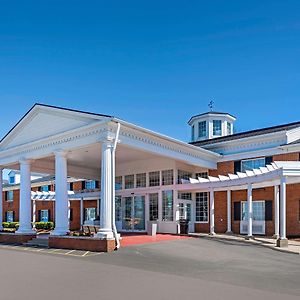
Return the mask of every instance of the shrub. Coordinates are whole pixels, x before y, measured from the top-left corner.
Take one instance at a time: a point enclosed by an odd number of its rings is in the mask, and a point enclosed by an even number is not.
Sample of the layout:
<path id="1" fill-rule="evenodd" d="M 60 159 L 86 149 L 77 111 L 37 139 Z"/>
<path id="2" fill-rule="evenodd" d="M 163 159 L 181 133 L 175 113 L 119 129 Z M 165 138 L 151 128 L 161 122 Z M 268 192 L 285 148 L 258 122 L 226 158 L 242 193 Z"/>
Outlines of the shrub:
<path id="1" fill-rule="evenodd" d="M 16 230 L 19 228 L 19 223 L 17 222 L 3 222 L 2 224 L 3 228 L 17 229 Z"/>
<path id="2" fill-rule="evenodd" d="M 38 230 L 50 230 L 54 228 L 54 223 L 52 222 L 36 222 L 35 224 L 35 228 Z"/>

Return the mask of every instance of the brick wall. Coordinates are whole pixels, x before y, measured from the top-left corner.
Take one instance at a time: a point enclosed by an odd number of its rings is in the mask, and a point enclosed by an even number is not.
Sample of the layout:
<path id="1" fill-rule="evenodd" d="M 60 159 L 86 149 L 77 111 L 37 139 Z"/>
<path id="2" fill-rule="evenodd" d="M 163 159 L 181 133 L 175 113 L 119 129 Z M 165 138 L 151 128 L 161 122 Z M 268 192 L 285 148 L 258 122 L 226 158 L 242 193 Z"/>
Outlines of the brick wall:
<path id="1" fill-rule="evenodd" d="M 287 236 L 300 236 L 300 223 L 299 219 L 300 209 L 300 184 L 287 185 Z M 215 192 L 215 231 L 218 233 L 224 233 L 227 229 L 227 197 L 226 192 Z M 272 208 L 273 212 L 272 217 L 272 221 L 266 221 L 266 236 L 273 236 L 275 224 L 274 219 L 274 187 L 267 187 L 269 188 L 253 189 L 253 201 L 264 200 L 272 201 Z M 240 190 L 238 191 L 233 191 L 232 194 L 231 206 L 232 210 L 232 230 L 235 234 L 240 232 L 240 221 L 233 221 L 234 211 L 234 202 L 243 201 L 247 200 L 247 190 Z M 234 161 L 229 161 L 227 162 L 220 162 L 217 166 L 217 170 L 209 170 L 209 176 L 227 175 L 230 173 L 234 173 Z M 291 153 L 276 155 L 273 156 L 273 161 L 299 161 L 299 152 Z M 209 232 L 209 224 L 195 224 L 195 232 Z"/>

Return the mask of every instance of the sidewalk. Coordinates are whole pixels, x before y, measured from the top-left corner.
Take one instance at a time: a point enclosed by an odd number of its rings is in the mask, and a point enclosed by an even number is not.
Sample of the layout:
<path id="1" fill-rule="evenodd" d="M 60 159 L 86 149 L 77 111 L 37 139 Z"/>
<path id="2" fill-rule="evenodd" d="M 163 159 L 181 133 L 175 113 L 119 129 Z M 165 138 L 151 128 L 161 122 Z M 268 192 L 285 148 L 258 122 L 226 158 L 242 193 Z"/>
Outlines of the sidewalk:
<path id="1" fill-rule="evenodd" d="M 288 247 L 284 248 L 280 248 L 276 246 L 276 240 L 272 238 L 268 237 L 265 237 L 255 236 L 254 239 L 247 240 L 244 236 L 232 234 L 219 234 L 211 235 L 203 233 L 190 233 L 189 236 L 201 238 L 214 239 L 219 240 L 223 240 L 234 241 L 243 243 L 259 245 L 265 247 L 270 248 L 270 249 L 282 252 L 296 254 L 300 255 L 300 241 L 290 240 L 289 239 L 288 245 L 289 243 Z"/>

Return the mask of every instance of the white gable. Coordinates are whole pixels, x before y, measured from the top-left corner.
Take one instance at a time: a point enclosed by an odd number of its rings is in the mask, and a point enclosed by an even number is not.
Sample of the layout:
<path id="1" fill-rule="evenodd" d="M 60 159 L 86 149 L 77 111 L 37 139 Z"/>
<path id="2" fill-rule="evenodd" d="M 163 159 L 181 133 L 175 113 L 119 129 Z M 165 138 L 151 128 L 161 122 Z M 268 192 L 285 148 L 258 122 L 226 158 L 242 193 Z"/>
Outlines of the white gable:
<path id="1" fill-rule="evenodd" d="M 17 125 L 3 140 L 0 145 L 0 149 L 3 150 L 22 145 L 35 141 L 62 133 L 71 130 L 97 122 L 100 122 L 107 118 L 96 115 L 92 115 L 85 113 L 50 107 L 40 105 L 36 105 Z"/>

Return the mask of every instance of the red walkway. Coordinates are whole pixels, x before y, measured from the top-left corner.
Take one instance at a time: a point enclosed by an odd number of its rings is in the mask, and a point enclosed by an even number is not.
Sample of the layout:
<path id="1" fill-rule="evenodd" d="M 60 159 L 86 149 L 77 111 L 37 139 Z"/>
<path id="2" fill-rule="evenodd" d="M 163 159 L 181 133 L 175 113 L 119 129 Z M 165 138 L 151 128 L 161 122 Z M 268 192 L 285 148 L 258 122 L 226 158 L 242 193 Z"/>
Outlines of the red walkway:
<path id="1" fill-rule="evenodd" d="M 168 241 L 186 239 L 191 238 L 187 236 L 181 236 L 169 234 L 158 234 L 155 236 L 143 235 L 139 234 L 135 235 L 123 235 L 121 234 L 122 239 L 121 240 L 121 246 L 124 247 L 135 245 L 138 245 L 152 243 L 156 243 L 164 241 Z"/>

